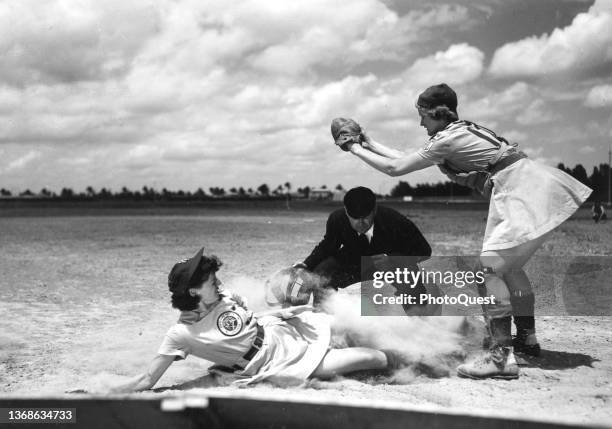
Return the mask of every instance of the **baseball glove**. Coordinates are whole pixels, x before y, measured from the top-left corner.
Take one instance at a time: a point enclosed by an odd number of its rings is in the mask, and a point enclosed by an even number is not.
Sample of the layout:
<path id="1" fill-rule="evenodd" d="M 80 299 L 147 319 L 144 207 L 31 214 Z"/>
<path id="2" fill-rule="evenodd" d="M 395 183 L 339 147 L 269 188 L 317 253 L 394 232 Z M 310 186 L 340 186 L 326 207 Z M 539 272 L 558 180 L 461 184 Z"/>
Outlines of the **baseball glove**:
<path id="1" fill-rule="evenodd" d="M 359 124 L 352 119 L 342 118 L 336 118 L 332 120 L 331 129 L 332 136 L 336 145 L 340 147 L 344 151 L 350 151 L 350 144 L 359 144 L 363 141 L 362 130 Z"/>
<path id="2" fill-rule="evenodd" d="M 268 278 L 265 285 L 265 289 L 266 301 L 268 305 L 273 306 L 281 305 L 283 307 L 302 305 L 307 304 L 317 285 L 315 280 L 313 274 L 302 268 L 296 268 L 290 267 L 278 271 Z"/>

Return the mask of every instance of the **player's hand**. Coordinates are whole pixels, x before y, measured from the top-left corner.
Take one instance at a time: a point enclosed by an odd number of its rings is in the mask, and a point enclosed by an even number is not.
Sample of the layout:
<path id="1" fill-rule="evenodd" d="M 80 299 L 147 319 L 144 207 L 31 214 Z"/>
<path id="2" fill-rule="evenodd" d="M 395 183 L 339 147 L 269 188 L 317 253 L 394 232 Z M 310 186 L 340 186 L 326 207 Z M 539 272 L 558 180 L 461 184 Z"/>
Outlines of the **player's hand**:
<path id="1" fill-rule="evenodd" d="M 335 141 L 335 145 L 339 147 L 342 151 L 346 152 L 350 152 L 352 146 L 355 144 L 351 137 L 342 137 L 342 136 Z"/>
<path id="2" fill-rule="evenodd" d="M 379 271 L 383 271 L 387 269 L 388 267 L 389 258 L 387 254 L 376 254 L 378 255 L 373 255 L 370 257 L 373 265 Z"/>
<path id="3" fill-rule="evenodd" d="M 248 310 L 247 303 L 247 299 L 237 294 L 232 292 L 232 298 L 238 305 L 242 307 L 246 310 Z"/>
<path id="4" fill-rule="evenodd" d="M 372 148 L 372 144 L 373 140 L 371 138 L 367 133 L 365 129 L 362 128 L 361 137 L 361 146 L 369 150 L 373 149 Z"/>

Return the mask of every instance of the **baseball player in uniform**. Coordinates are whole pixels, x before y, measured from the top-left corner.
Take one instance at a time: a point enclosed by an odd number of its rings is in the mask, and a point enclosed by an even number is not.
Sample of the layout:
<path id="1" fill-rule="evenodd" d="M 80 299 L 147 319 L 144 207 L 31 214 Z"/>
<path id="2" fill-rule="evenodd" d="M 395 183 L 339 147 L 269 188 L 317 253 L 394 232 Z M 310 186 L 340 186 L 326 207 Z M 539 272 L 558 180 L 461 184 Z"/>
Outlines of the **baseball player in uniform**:
<path id="1" fill-rule="evenodd" d="M 234 371 L 235 384 L 250 384 L 265 380 L 270 382 L 299 383 L 311 377 L 326 378 L 355 371 L 369 369 L 385 369 L 390 366 L 397 367 L 397 361 L 390 353 L 363 347 L 355 347 L 340 349 L 330 349 L 330 316 L 324 313 L 315 313 L 310 306 L 297 306 L 255 314 L 247 309 L 243 299 L 238 296 L 220 288 L 221 283 L 215 274 L 223 263 L 215 256 L 205 256 L 202 249 L 191 258 L 175 264 L 169 275 L 169 288 L 172 295 L 172 306 L 182 311 L 179 319 L 167 332 L 155 358 L 151 362 L 147 371 L 114 388 L 114 392 L 125 392 L 151 389 L 173 362 L 193 355 Z"/>
<path id="2" fill-rule="evenodd" d="M 485 355 L 474 361 L 461 365 L 457 370 L 460 376 L 475 378 L 517 378 L 519 373 L 512 347 L 523 348 L 537 345 L 533 320 L 533 292 L 528 278 L 522 268 L 555 228 L 571 216 L 589 196 L 592 190 L 560 170 L 532 161 L 516 147 L 486 128 L 458 118 L 456 93 L 444 83 L 427 88 L 418 98 L 416 106 L 421 119 L 421 126 L 425 127 L 430 139 L 420 150 L 407 154 L 378 143 L 364 133 L 358 142 L 337 140 L 336 144 L 376 169 L 391 176 L 399 176 L 435 165 L 453 181 L 477 189 L 490 198 L 490 203 L 480 262 L 484 274 L 487 293 L 495 296 L 495 303 L 486 306 L 486 317 L 492 337 L 492 346 Z M 511 335 L 511 317 L 514 305 L 518 313 L 529 317 L 516 319 L 519 325 L 514 344 Z"/>

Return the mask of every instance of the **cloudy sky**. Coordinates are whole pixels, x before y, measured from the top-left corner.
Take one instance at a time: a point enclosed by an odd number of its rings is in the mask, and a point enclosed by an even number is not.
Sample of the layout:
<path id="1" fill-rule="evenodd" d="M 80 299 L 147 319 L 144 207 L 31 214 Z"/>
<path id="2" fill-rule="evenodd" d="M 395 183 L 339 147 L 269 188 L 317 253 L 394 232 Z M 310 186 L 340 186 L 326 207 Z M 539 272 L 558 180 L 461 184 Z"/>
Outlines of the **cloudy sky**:
<path id="1" fill-rule="evenodd" d="M 407 151 L 423 146 L 427 138 L 413 106 L 418 93 L 428 85 L 447 82 L 459 93 L 459 116 L 485 125 L 518 144 L 533 157 L 547 163 L 584 164 L 589 172 L 595 164 L 607 161 L 607 150 L 612 138 L 612 0 L 486 0 L 438 1 L 398 0 L 220 1 L 110 0 L 104 1 L 0 0 L 0 186 L 13 190 L 71 187 L 82 191 L 86 186 L 137 189 L 144 185 L 194 191 L 197 187 L 277 185 L 289 181 L 295 187 L 363 184 L 384 192 L 400 179 L 382 176 L 334 147 L 328 130 L 332 117 L 355 117 L 377 140 Z M 444 179 L 435 168 L 401 178 L 412 183 Z"/>

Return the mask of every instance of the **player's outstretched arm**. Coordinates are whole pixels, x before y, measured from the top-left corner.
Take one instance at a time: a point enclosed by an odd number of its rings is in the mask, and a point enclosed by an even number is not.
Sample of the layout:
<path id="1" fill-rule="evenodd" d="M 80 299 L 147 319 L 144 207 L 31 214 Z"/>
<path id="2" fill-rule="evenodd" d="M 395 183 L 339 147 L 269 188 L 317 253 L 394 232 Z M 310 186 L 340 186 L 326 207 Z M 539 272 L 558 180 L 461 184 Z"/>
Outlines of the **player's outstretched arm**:
<path id="1" fill-rule="evenodd" d="M 176 356 L 158 354 L 151 362 L 147 371 L 144 373 L 138 375 L 126 382 L 111 389 L 111 393 L 123 393 L 139 391 L 151 389 L 157 382 L 173 362 Z"/>
<path id="2" fill-rule="evenodd" d="M 381 156 L 366 149 L 358 145 L 352 145 L 350 149 L 351 153 L 358 157 L 372 167 L 390 176 L 400 176 L 408 173 L 426 168 L 435 164 L 432 161 L 426 160 L 416 153 L 408 154 L 396 159 L 392 159 Z"/>
<path id="3" fill-rule="evenodd" d="M 404 152 L 388 147 L 381 143 L 376 141 L 369 136 L 364 130 L 362 133 L 363 140 L 361 145 L 365 148 L 368 149 L 374 153 L 386 158 L 395 159 L 403 158 L 406 154 Z"/>

